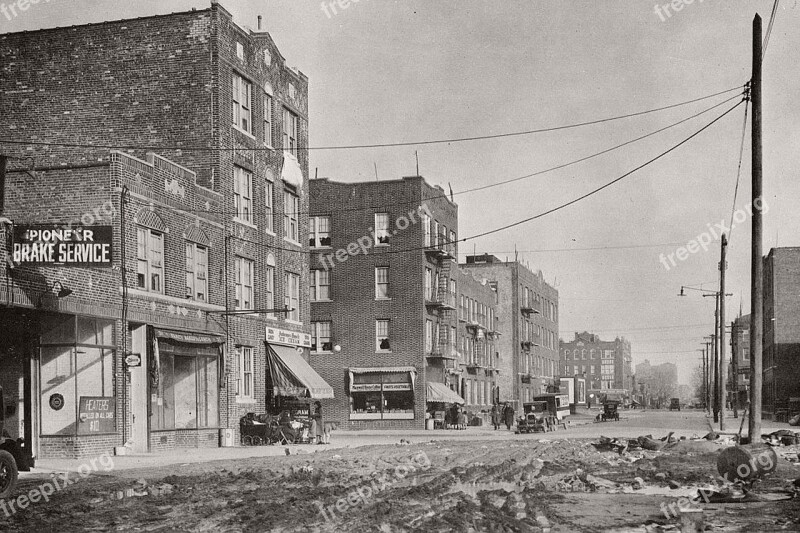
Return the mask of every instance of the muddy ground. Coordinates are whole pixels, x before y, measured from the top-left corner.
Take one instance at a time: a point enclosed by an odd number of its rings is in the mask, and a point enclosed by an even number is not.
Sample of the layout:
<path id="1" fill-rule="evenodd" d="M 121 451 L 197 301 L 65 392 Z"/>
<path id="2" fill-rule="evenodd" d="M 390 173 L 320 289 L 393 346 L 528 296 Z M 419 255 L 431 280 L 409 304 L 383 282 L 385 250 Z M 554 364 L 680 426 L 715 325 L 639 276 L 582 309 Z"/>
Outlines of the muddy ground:
<path id="1" fill-rule="evenodd" d="M 56 491 L 49 499 L 7 516 L 0 510 L 0 531 L 185 531 L 208 532 L 295 531 L 516 531 L 522 532 L 677 531 L 680 519 L 663 512 L 691 487 L 713 485 L 719 448 L 714 445 L 684 446 L 663 452 L 634 452 L 623 455 L 597 451 L 588 439 L 552 440 L 533 437 L 528 441 L 443 441 L 341 449 L 287 456 L 175 466 L 153 470 L 124 471 L 95 474 Z M 706 530 L 751 532 L 800 531 L 800 498 L 782 501 L 755 501 L 747 503 L 701 504 Z M 754 487 L 754 493 L 767 497 L 792 488 L 792 481 L 800 477 L 800 468 L 782 458 L 776 471 Z M 19 495 L 41 486 L 48 478 L 24 480 L 18 490 Z"/>

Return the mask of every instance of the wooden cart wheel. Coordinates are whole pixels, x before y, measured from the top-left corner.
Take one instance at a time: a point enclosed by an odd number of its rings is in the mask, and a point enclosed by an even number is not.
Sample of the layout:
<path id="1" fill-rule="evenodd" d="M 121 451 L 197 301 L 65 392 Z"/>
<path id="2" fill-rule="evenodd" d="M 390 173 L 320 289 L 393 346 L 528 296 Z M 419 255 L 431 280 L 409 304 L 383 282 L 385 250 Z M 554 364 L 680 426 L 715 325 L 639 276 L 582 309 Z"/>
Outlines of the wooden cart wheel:
<path id="1" fill-rule="evenodd" d="M 252 444 L 252 437 L 248 435 L 242 437 L 242 442 L 244 446 L 251 446 Z"/>
<path id="2" fill-rule="evenodd" d="M 258 436 L 254 436 L 253 438 L 252 436 L 252 445 L 255 446 L 259 446 L 263 444 L 263 443 L 262 439 Z"/>

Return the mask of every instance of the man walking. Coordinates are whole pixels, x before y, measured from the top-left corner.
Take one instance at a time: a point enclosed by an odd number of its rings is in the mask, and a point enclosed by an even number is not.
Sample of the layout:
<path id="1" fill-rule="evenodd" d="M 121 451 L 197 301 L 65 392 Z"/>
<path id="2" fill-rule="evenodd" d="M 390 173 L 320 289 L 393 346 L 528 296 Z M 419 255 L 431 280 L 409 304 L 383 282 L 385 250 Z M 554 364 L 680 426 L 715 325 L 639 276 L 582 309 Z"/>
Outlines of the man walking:
<path id="1" fill-rule="evenodd" d="M 501 424 L 501 415 L 499 406 L 496 404 L 494 404 L 491 411 L 491 418 L 493 426 L 494 426 L 494 430 L 497 430 Z"/>
<path id="2" fill-rule="evenodd" d="M 504 416 L 504 420 L 508 430 L 511 430 L 514 422 L 514 408 L 506 401 L 503 414 Z"/>

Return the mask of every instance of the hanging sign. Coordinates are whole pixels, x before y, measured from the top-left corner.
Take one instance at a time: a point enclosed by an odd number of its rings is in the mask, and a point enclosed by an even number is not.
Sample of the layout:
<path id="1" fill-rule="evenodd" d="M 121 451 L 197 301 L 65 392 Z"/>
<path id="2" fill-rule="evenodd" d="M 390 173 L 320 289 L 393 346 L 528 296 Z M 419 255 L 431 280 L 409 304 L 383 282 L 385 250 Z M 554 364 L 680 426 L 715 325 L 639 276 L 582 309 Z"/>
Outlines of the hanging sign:
<path id="1" fill-rule="evenodd" d="M 72 228 L 64 224 L 51 224 L 47 225 L 14 225 L 13 236 L 12 261 L 17 264 L 57 265 L 83 267 L 112 267 L 112 226 L 93 226 Z"/>

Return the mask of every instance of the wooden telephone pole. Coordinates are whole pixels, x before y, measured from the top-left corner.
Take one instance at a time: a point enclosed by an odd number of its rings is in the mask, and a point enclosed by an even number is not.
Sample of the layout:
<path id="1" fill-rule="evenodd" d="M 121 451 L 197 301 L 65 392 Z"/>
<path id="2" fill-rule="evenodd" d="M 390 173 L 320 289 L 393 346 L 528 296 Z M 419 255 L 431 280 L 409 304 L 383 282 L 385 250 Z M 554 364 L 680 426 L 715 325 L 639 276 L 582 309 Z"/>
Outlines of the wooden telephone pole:
<path id="1" fill-rule="evenodd" d="M 756 13 L 753 24 L 751 98 L 753 111 L 752 116 L 752 147 L 751 151 L 752 183 L 752 243 L 751 266 L 751 293 L 750 366 L 751 375 L 750 384 L 750 403 L 748 427 L 748 433 L 751 443 L 759 442 L 761 433 L 762 385 L 763 299 L 762 218 L 761 208 L 763 204 L 762 195 L 762 63 L 762 18 Z"/>
<path id="2" fill-rule="evenodd" d="M 726 260 L 726 255 L 728 242 L 725 234 L 722 234 L 721 241 L 721 259 L 719 267 L 720 271 L 720 290 L 718 299 L 719 303 L 719 374 L 718 389 L 719 401 L 718 405 L 719 411 L 719 423 L 721 432 L 725 430 L 725 418 L 726 388 L 728 369 L 725 356 L 726 340 L 726 336 L 725 331 L 726 327 L 725 308 L 726 299 L 725 284 L 725 277 L 727 265 Z"/>

